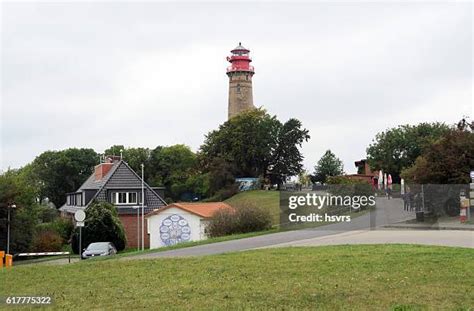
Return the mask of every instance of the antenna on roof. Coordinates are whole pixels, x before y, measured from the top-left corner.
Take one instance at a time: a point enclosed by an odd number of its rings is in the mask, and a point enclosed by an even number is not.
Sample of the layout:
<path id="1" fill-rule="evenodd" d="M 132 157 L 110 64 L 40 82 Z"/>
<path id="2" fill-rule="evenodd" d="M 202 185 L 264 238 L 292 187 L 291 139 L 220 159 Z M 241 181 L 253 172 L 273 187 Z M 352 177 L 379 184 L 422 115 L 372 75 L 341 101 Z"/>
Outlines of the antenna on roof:
<path id="1" fill-rule="evenodd" d="M 120 149 L 120 160 L 124 159 L 123 158 L 123 149 Z"/>

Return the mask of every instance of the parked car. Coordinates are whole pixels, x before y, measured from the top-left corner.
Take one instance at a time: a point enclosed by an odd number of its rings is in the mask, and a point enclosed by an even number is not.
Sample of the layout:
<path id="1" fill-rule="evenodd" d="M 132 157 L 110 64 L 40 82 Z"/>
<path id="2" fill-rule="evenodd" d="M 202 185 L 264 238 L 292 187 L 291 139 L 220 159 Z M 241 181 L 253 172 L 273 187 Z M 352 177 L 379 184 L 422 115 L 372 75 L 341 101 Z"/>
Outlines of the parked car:
<path id="1" fill-rule="evenodd" d="M 109 242 L 97 242 L 89 244 L 89 245 L 83 252 L 81 256 L 82 259 L 85 259 L 98 256 L 107 256 L 114 255 L 118 252 L 117 251 L 113 243 Z"/>

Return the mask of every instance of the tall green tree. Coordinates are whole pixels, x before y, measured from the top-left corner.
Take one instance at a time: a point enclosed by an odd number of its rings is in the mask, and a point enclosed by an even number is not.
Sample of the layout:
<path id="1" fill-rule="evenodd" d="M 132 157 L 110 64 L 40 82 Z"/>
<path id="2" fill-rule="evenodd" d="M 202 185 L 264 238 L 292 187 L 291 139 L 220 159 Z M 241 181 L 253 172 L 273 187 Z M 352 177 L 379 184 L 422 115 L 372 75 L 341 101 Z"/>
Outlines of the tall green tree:
<path id="1" fill-rule="evenodd" d="M 75 191 L 90 175 L 93 171 L 94 166 L 98 164 L 99 160 L 98 154 L 92 149 L 83 149 L 72 148 L 60 151 L 46 151 L 34 159 L 29 170 L 29 176 L 39 188 L 39 198 L 47 198 L 59 208 L 66 201 L 66 193 Z"/>
<path id="2" fill-rule="evenodd" d="M 10 252 L 13 253 L 29 251 L 33 239 L 38 218 L 38 205 L 36 201 L 36 191 L 31 185 L 21 170 L 8 170 L 0 175 L 0 249 L 5 250 L 7 242 L 7 220 L 8 208 L 10 211 L 11 226 L 10 235 Z M 17 208 L 10 208 L 13 204 Z"/>
<path id="3" fill-rule="evenodd" d="M 289 177 L 298 175 L 302 171 L 303 167 L 302 162 L 304 158 L 299 149 L 305 141 L 308 141 L 310 137 L 307 130 L 302 127 L 302 123 L 296 119 L 290 119 L 281 126 L 278 132 L 277 145 L 272 155 L 272 159 L 267 171 L 267 175 L 272 184 L 277 184 L 278 186 L 287 181 Z"/>
<path id="4" fill-rule="evenodd" d="M 183 192 L 202 192 L 205 185 L 204 181 L 200 181 L 194 175 L 201 173 L 197 169 L 197 155 L 187 146 L 179 144 L 174 146 L 158 147 L 151 152 L 149 164 L 150 171 L 150 175 L 149 179 L 152 184 L 166 186 L 166 195 L 170 197 L 174 200 L 178 200 Z M 195 184 L 196 189 L 192 188 Z M 191 178 L 194 180 L 189 180 Z"/>
<path id="5" fill-rule="evenodd" d="M 303 142 L 309 139 L 308 131 L 302 128 L 301 122 L 292 118 L 283 125 L 275 116 L 271 116 L 263 109 L 256 109 L 242 113 L 220 125 L 218 129 L 210 132 L 200 149 L 200 153 L 204 170 L 209 171 L 216 158 L 232 164 L 232 168 L 234 177 L 267 177 L 276 184 L 281 184 L 290 176 L 298 174 L 302 167 L 301 163 L 303 158 L 299 150 Z"/>
<path id="6" fill-rule="evenodd" d="M 204 142 L 199 149 L 203 159 L 204 167 L 210 166 L 214 158 L 221 158 L 227 162 L 232 163 L 235 169 L 234 174 L 235 177 L 256 177 L 263 176 L 266 172 L 268 167 L 272 161 L 272 153 L 276 149 L 278 142 L 278 135 L 281 125 L 275 116 L 271 116 L 261 109 L 257 109 L 242 113 L 220 125 L 218 129 L 208 133 Z"/>
<path id="7" fill-rule="evenodd" d="M 328 177 L 342 175 L 343 173 L 343 163 L 331 150 L 327 150 L 323 156 L 320 159 L 315 167 L 315 171 L 312 177 L 312 182 L 317 182 L 326 183 L 328 178 Z"/>
<path id="8" fill-rule="evenodd" d="M 426 148 L 449 132 L 449 127 L 443 123 L 421 123 L 415 126 L 409 125 L 402 125 L 377 134 L 374 140 L 367 149 L 367 159 L 370 166 L 373 170 L 377 170 L 381 169 L 386 172 L 391 174 L 395 182 L 399 182 L 399 175 L 404 168 L 410 167 Z"/>

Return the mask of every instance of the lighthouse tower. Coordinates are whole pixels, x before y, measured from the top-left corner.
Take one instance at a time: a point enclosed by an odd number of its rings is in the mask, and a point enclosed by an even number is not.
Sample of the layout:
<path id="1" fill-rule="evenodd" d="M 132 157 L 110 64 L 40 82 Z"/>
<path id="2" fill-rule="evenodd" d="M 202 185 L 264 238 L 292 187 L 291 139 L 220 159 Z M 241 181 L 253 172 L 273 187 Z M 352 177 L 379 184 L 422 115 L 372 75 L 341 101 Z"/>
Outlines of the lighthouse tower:
<path id="1" fill-rule="evenodd" d="M 244 48 L 240 42 L 237 47 L 231 51 L 232 55 L 226 58 L 231 64 L 227 69 L 227 74 L 229 78 L 229 90 L 228 113 L 228 117 L 229 119 L 246 110 L 254 109 L 252 89 L 252 78 L 254 74 L 254 68 L 250 65 L 251 59 L 249 55 L 250 50 Z"/>

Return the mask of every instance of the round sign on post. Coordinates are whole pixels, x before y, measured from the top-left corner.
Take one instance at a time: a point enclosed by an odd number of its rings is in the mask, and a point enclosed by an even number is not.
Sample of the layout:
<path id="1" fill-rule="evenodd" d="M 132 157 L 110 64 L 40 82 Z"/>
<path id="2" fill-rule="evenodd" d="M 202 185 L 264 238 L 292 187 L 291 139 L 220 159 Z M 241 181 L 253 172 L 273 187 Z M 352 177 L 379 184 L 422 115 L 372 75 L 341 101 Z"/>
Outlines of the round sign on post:
<path id="1" fill-rule="evenodd" d="M 79 210 L 75 212 L 74 217 L 77 222 L 83 222 L 85 220 L 86 216 L 85 212 L 83 210 Z"/>

